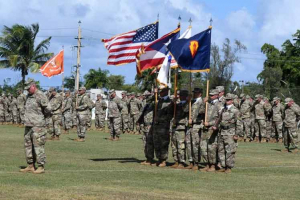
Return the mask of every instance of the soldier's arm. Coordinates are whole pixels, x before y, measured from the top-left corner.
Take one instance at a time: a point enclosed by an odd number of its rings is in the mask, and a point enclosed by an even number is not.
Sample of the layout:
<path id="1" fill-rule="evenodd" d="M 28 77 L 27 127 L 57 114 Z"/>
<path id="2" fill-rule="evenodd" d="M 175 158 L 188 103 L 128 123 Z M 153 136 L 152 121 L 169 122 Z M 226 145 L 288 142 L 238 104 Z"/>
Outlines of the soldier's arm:
<path id="1" fill-rule="evenodd" d="M 66 103 L 65 108 L 64 106 L 63 112 L 68 111 L 66 110 L 71 110 L 73 101 L 71 100 L 73 99 L 69 98 Z"/>
<path id="2" fill-rule="evenodd" d="M 44 94 L 41 94 L 37 96 L 39 104 L 46 115 L 51 114 L 52 109 L 50 104 L 47 98 Z"/>
<path id="3" fill-rule="evenodd" d="M 62 102 L 62 98 L 60 97 L 58 97 L 56 102 L 55 102 L 53 106 L 52 104 L 52 111 L 56 111 L 61 108 Z"/>
<path id="4" fill-rule="evenodd" d="M 89 100 L 87 96 L 84 96 L 82 101 L 82 105 L 78 106 L 77 109 L 78 111 L 82 111 L 87 109 L 89 104 Z"/>

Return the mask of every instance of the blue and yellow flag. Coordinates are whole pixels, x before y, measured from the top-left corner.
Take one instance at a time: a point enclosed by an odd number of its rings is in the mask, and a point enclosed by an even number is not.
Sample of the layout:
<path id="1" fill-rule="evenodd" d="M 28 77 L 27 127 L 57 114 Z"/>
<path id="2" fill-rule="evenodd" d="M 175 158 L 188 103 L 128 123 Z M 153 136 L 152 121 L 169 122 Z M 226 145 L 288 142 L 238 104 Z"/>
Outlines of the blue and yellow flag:
<path id="1" fill-rule="evenodd" d="M 172 55 L 175 59 L 180 67 L 183 71 L 194 72 L 208 72 L 210 69 L 210 60 L 211 38 L 211 28 L 206 30 L 187 39 L 183 38 L 184 39 L 178 39 L 171 42 L 167 47 Z"/>

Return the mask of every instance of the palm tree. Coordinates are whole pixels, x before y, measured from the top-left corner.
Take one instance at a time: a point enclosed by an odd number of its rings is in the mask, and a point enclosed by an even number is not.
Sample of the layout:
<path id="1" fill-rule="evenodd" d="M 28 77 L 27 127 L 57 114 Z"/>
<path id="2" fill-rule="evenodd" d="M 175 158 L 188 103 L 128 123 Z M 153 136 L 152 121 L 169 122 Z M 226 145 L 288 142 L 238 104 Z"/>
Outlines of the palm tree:
<path id="1" fill-rule="evenodd" d="M 3 37 L 0 37 L 0 68 L 10 68 L 16 71 L 21 71 L 22 79 L 22 86 L 24 88 L 25 78 L 29 71 L 33 73 L 39 72 L 39 68 L 49 59 L 53 56 L 53 53 L 44 53 L 48 48 L 50 44 L 51 37 L 48 38 L 42 41 L 37 45 L 35 47 L 35 40 L 37 35 L 39 31 L 39 24 L 33 24 L 30 26 L 25 26 L 16 24 L 11 27 L 4 26 L 2 33 Z"/>
<path id="2" fill-rule="evenodd" d="M 85 75 L 84 76 L 85 82 L 85 86 L 87 89 L 94 88 L 107 88 L 108 82 L 108 76 L 109 72 L 106 70 L 101 70 L 101 68 L 96 69 L 98 70 L 92 69 L 90 69 L 88 73 Z"/>

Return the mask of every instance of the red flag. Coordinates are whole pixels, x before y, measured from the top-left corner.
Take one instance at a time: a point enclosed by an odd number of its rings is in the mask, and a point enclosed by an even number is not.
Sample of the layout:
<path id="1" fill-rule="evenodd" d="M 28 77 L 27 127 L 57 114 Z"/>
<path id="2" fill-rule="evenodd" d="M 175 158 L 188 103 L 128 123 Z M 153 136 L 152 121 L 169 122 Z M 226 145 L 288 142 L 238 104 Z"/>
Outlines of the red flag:
<path id="1" fill-rule="evenodd" d="M 43 75 L 50 78 L 51 77 L 57 75 L 58 75 L 64 72 L 64 50 L 61 50 L 60 52 L 45 63 L 40 69 L 40 71 L 42 74 Z"/>

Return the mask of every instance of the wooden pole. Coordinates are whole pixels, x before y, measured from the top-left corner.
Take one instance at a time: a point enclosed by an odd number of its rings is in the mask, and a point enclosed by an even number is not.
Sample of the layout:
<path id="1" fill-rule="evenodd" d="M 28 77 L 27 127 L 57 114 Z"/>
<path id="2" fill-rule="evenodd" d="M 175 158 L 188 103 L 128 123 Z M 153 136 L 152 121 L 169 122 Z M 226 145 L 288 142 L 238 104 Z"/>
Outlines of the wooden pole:
<path id="1" fill-rule="evenodd" d="M 177 98 L 177 85 L 178 71 L 178 66 L 175 71 L 174 78 L 174 98 Z M 176 106 L 177 108 L 176 103 L 175 101 L 174 106 L 174 111 L 173 116 L 175 120 L 176 112 Z"/>
<path id="2" fill-rule="evenodd" d="M 190 97 L 189 103 L 189 121 L 191 121 L 192 117 L 191 119 L 192 111 L 191 99 Z M 192 95 L 191 92 L 192 76 L 192 74 L 190 71 L 190 78 L 189 93 L 190 96 Z"/>
<path id="3" fill-rule="evenodd" d="M 206 93 L 206 97 L 207 101 L 206 101 L 205 116 L 205 124 L 207 122 L 207 118 L 208 106 L 208 102 L 209 88 L 209 81 L 207 78 L 207 84 Z"/>
<path id="4" fill-rule="evenodd" d="M 64 70 L 62 73 L 62 95 L 64 92 Z M 62 46 L 63 50 L 64 52 L 64 46 Z M 64 59 L 64 58 L 63 57 L 63 59 Z"/>

